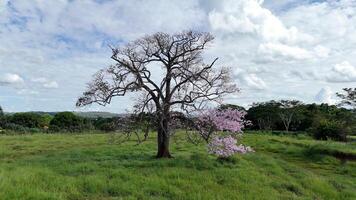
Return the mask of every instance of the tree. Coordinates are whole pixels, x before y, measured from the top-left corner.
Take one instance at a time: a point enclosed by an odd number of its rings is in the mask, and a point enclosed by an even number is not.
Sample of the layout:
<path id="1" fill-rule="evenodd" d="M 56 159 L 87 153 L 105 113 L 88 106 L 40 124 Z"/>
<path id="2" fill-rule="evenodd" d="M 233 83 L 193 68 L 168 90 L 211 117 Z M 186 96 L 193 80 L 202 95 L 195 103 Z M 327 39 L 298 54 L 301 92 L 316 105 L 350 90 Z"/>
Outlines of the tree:
<path id="1" fill-rule="evenodd" d="M 49 127 L 51 131 L 64 131 L 73 132 L 80 131 L 91 128 L 91 123 L 89 119 L 83 118 L 76 115 L 71 112 L 61 112 L 56 114 L 50 122 L 50 127 Z"/>
<path id="2" fill-rule="evenodd" d="M 37 113 L 30 112 L 26 112 L 24 113 L 17 113 L 13 114 L 10 118 L 10 122 L 24 127 L 31 128 L 43 128 L 46 124 L 46 118 L 41 115 Z"/>
<path id="3" fill-rule="evenodd" d="M 243 107 L 238 105 L 230 104 L 223 104 L 219 106 L 218 109 L 221 110 L 231 109 L 234 110 L 242 111 L 246 112 L 246 109 Z"/>
<path id="4" fill-rule="evenodd" d="M 298 106 L 302 104 L 300 101 L 294 100 L 282 100 L 278 102 L 280 106 L 279 116 L 282 121 L 285 128 L 286 132 L 288 132 L 294 116 L 296 114 L 295 110 Z"/>
<path id="5" fill-rule="evenodd" d="M 341 93 L 337 93 L 337 96 L 343 100 L 338 104 L 341 106 L 349 106 L 353 108 L 354 109 L 356 109 L 356 88 L 345 88 L 343 89 L 346 94 Z"/>
<path id="6" fill-rule="evenodd" d="M 116 48 L 112 48 L 112 58 L 116 63 L 108 67 L 95 74 L 92 82 L 88 84 L 87 91 L 77 100 L 77 106 L 83 106 L 94 103 L 105 105 L 111 102 L 112 98 L 118 96 L 123 96 L 130 92 L 142 92 L 144 96 L 140 102 L 138 107 L 144 111 L 150 103 L 154 104 L 157 128 L 157 143 L 158 149 L 156 158 L 171 157 L 169 150 L 170 127 L 169 125 L 173 118 L 171 113 L 174 109 L 178 109 L 188 111 L 201 108 L 210 101 L 220 101 L 225 94 L 233 93 L 238 91 L 237 87 L 231 80 L 228 68 L 224 68 L 214 69 L 217 57 L 209 64 L 205 64 L 203 60 L 203 52 L 206 48 L 214 39 L 212 34 L 190 31 L 180 33 L 171 35 L 166 33 L 158 33 L 133 41 L 122 47 Z M 160 66 L 163 75 L 159 78 L 157 78 L 160 72 L 158 66 Z"/>
<path id="7" fill-rule="evenodd" d="M 2 107 L 0 105 L 0 117 L 3 117 L 4 115 L 4 113 Z"/>
<path id="8" fill-rule="evenodd" d="M 271 130 L 275 127 L 276 121 L 280 119 L 279 118 L 278 113 L 280 109 L 280 104 L 277 102 L 273 100 L 266 102 L 253 103 L 251 108 L 249 108 L 246 118 L 252 122 L 253 126 L 254 126 L 261 130 Z"/>

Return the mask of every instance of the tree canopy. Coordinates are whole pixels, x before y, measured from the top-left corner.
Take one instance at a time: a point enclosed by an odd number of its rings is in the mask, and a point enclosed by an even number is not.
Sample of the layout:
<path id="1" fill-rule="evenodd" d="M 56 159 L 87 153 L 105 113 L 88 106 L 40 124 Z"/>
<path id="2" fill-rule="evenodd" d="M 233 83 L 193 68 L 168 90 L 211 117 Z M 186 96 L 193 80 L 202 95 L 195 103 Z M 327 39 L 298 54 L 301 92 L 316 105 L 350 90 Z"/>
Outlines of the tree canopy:
<path id="1" fill-rule="evenodd" d="M 158 136 L 158 148 L 157 157 L 170 157 L 169 146 L 169 138 L 171 133 L 170 124 L 173 118 L 171 114 L 173 110 L 179 110 L 188 112 L 202 108 L 212 101 L 221 101 L 223 96 L 227 94 L 238 92 L 238 89 L 231 79 L 229 69 L 225 67 L 216 68 L 215 64 L 219 58 L 213 59 L 210 63 L 206 64 L 203 58 L 203 52 L 213 40 L 215 38 L 209 33 L 190 31 L 186 31 L 176 34 L 158 33 L 144 37 L 117 48 L 112 48 L 112 58 L 116 63 L 102 70 L 95 74 L 87 89 L 77 101 L 77 106 L 83 106 L 94 103 L 105 105 L 111 102 L 113 97 L 120 96 L 124 96 L 130 92 L 141 92 L 141 97 L 137 102 L 136 108 L 142 112 L 149 110 L 155 113 Z M 151 110 L 152 104 L 154 109 Z"/>

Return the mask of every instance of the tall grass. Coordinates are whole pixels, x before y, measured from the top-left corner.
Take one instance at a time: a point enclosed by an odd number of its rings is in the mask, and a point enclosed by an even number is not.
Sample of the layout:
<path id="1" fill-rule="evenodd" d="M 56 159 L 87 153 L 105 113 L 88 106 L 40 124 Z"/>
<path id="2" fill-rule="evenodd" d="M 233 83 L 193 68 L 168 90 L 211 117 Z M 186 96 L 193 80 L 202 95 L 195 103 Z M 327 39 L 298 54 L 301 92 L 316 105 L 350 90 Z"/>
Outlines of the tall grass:
<path id="1" fill-rule="evenodd" d="M 257 153 L 236 156 L 231 162 L 222 162 L 207 154 L 204 145 L 193 145 L 184 141 L 182 137 L 176 137 L 171 150 L 175 158 L 158 160 L 153 157 L 156 147 L 155 138 L 151 138 L 145 143 L 138 145 L 133 141 L 121 144 L 108 144 L 109 136 L 104 134 L 85 134 L 80 135 L 60 134 L 56 135 L 34 134 L 36 135 L 6 136 L 0 136 L 0 200 L 29 199 L 205 199 L 341 199 L 356 199 L 356 162 L 342 162 L 334 157 L 320 152 L 307 152 L 311 147 L 319 145 L 326 149 L 330 148 L 348 152 L 354 152 L 354 144 L 348 144 L 324 142 L 315 142 L 306 138 L 252 134 L 246 134 L 243 139 L 245 144 L 253 146 Z"/>

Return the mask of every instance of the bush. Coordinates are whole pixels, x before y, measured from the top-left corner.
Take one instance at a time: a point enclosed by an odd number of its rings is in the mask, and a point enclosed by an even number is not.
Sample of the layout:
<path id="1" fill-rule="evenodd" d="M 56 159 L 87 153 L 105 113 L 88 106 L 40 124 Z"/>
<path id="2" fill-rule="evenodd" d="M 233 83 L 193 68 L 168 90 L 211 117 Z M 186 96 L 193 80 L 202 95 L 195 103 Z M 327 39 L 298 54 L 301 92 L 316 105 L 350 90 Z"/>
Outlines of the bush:
<path id="1" fill-rule="evenodd" d="M 50 131 L 55 132 L 63 131 L 68 132 L 78 132 L 90 129 L 92 129 L 92 125 L 89 119 L 84 118 L 77 116 L 71 112 L 60 112 L 59 114 L 58 112 L 50 122 L 50 128 L 49 126 Z"/>
<path id="2" fill-rule="evenodd" d="M 46 126 L 48 126 L 48 121 L 47 121 L 45 116 L 36 113 L 32 113 L 28 112 L 30 113 L 16 113 L 11 116 L 7 117 L 10 118 L 7 120 L 11 123 L 19 125 L 23 127 L 32 128 L 36 128 L 38 129 L 43 128 Z"/>
<path id="3" fill-rule="evenodd" d="M 3 128 L 5 129 L 14 131 L 19 132 L 27 132 L 28 128 L 25 127 L 14 123 L 5 123 L 4 125 L 3 123 Z"/>
<path id="4" fill-rule="evenodd" d="M 94 121 L 93 122 L 94 127 L 99 130 L 105 131 L 106 132 L 110 132 L 118 130 L 118 119 L 116 118 L 99 118 Z"/>
<path id="5" fill-rule="evenodd" d="M 348 132 L 347 128 L 345 128 L 344 124 L 340 122 L 331 120 L 321 120 L 312 130 L 313 137 L 318 140 L 326 140 L 330 139 L 340 141 L 345 141 L 347 140 L 347 136 L 346 138 Z"/>

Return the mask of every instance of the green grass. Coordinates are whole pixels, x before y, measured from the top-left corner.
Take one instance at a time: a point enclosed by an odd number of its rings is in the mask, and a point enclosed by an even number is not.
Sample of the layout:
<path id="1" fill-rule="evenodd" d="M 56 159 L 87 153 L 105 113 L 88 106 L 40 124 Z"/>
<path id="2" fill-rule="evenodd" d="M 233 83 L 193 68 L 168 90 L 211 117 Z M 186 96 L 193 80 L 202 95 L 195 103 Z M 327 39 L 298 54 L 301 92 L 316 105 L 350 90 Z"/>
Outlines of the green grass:
<path id="1" fill-rule="evenodd" d="M 253 134 L 245 134 L 243 142 L 256 148 L 256 153 L 235 156 L 230 162 L 222 162 L 207 154 L 204 145 L 196 146 L 188 143 L 181 139 L 173 141 L 171 150 L 175 158 L 159 160 L 153 158 L 156 148 L 154 137 L 142 144 L 137 146 L 134 141 L 118 145 L 108 143 L 109 136 L 104 134 L 92 134 L 72 135 L 60 134 L 54 135 L 34 134 L 36 135 L 0 136 L 0 200 L 51 199 L 166 199 L 282 199 L 356 199 L 356 162 L 352 161 L 343 162 L 328 154 L 329 150 L 350 153 L 356 153 L 355 143 L 321 142 L 311 140 L 305 137 L 294 137 Z"/>

